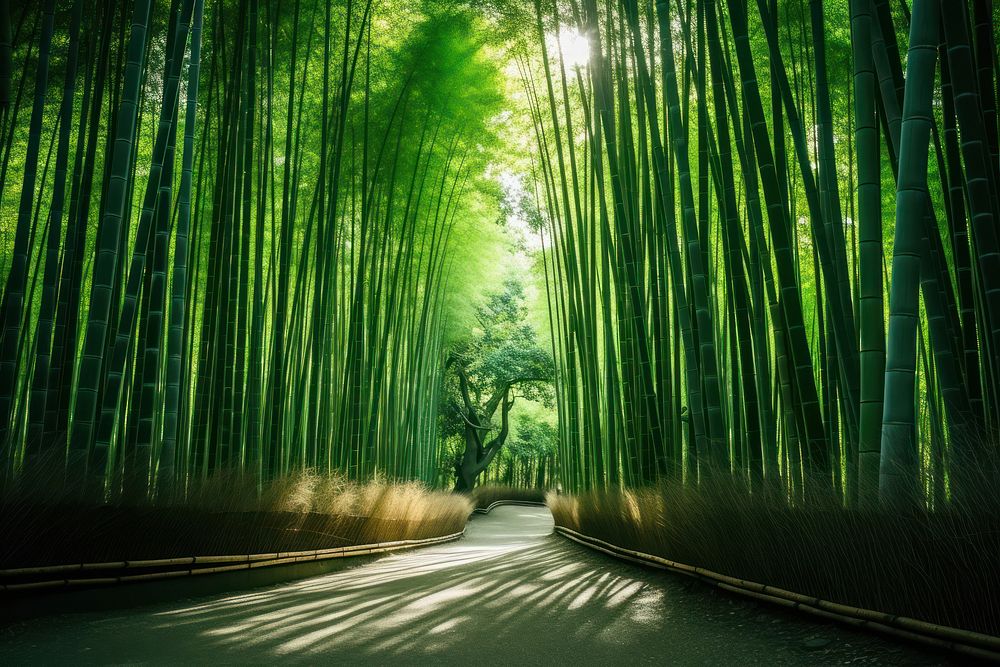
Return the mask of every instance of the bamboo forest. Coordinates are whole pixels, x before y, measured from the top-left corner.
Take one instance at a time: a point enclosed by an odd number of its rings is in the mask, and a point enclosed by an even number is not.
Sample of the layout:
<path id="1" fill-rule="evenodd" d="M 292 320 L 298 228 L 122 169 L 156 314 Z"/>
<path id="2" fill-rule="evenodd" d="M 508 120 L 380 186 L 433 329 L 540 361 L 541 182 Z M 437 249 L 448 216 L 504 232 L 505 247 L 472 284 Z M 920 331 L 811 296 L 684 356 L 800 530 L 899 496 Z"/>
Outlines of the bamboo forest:
<path id="1" fill-rule="evenodd" d="M 1000 12 L 992 0 L 0 0 L 0 663 L 13 664 L 300 662 L 543 664 L 962 664 L 1000 660 L 1000 122 L 998 115 Z"/>

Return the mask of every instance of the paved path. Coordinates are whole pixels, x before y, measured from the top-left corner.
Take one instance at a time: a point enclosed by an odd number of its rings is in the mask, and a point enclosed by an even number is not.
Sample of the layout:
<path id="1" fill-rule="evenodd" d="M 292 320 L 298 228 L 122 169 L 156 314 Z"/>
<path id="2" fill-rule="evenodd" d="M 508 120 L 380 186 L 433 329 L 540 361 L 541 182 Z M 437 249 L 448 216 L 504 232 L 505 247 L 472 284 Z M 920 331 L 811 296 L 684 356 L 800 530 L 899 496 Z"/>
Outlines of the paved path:
<path id="1" fill-rule="evenodd" d="M 418 664 L 660 664 L 698 665 L 865 664 L 926 665 L 948 664 L 942 656 L 837 626 L 819 624 L 771 607 L 721 594 L 698 582 L 614 560 L 554 535 L 547 508 L 502 507 L 471 520 L 464 540 L 389 557 L 364 566 L 263 589 L 109 613 L 64 614 L 0 629 L 0 664 L 273 664 L 277 663 Z"/>

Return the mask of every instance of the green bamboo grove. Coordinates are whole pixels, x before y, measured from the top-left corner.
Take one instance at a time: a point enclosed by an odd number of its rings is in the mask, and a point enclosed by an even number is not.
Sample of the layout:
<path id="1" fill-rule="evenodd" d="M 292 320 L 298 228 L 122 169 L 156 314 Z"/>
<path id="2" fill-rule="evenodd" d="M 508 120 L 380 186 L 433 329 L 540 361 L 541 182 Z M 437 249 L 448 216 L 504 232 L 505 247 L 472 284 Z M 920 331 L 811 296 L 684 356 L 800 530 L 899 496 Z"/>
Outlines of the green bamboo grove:
<path id="1" fill-rule="evenodd" d="M 484 481 L 581 489 L 644 486 L 666 479 L 694 487 L 735 480 L 750 493 L 776 490 L 796 503 L 832 496 L 846 506 L 959 504 L 996 479 L 1000 418 L 1000 133 L 997 111 L 997 10 L 991 0 L 283 0 L 0 1 L 0 273 L 5 279 L 0 319 L 0 459 L 4 480 L 40 475 L 115 495 L 154 496 L 217 472 L 236 470 L 264 479 L 304 469 L 448 484 L 463 428 L 490 452 L 465 452 Z M 503 325 L 552 352 L 523 351 L 549 373 L 503 379 L 518 356 L 474 320 L 475 306 L 512 275 L 529 322 Z M 454 361 L 470 350 L 496 348 L 511 358 Z M 454 396 L 458 372 L 469 418 Z"/>
<path id="2" fill-rule="evenodd" d="M 448 282 L 464 251 L 452 249 L 479 224 L 475 194 L 490 143 L 488 121 L 499 98 L 496 67 L 484 57 L 471 14 L 408 3 L 186 0 L 91 3 L 87 1 L 0 4 L 0 80 L 4 227 L 0 429 L 5 477 L 44 472 L 47 479 L 98 486 L 107 494 L 148 495 L 220 470 L 239 470 L 266 478 L 299 469 L 336 470 L 354 477 L 434 478 L 444 333 L 452 308 Z"/>
<path id="3" fill-rule="evenodd" d="M 891 3 L 884 0 L 693 0 L 535 1 L 509 8 L 535 35 L 523 35 L 518 63 L 538 154 L 530 174 L 541 233 L 549 239 L 544 257 L 558 360 L 559 451 L 564 483 L 572 489 L 644 484 L 665 476 L 697 485 L 723 475 L 751 485 L 784 488 L 793 499 L 833 491 L 847 505 L 874 501 L 940 503 L 957 501 L 995 468 L 1000 392 L 998 225 L 997 12 L 989 1 Z M 567 32 L 587 38 L 588 58 L 564 52 L 569 41 L 551 35 Z"/>

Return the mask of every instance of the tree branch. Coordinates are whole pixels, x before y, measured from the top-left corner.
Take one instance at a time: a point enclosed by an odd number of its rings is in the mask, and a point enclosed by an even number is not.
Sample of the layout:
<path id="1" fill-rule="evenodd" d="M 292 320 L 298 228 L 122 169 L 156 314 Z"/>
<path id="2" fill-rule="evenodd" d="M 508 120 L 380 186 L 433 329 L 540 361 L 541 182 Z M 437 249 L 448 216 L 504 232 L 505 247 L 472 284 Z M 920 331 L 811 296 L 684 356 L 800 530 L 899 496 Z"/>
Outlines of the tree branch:
<path id="1" fill-rule="evenodd" d="M 509 434 L 509 415 L 514 403 L 514 398 L 508 398 L 505 393 L 503 401 L 501 430 L 495 438 L 486 446 L 485 455 L 480 461 L 480 469 L 485 469 L 500 450 L 505 442 Z"/>
<path id="2" fill-rule="evenodd" d="M 529 382 L 547 382 L 551 379 L 546 377 L 525 376 L 512 379 L 498 386 L 497 390 L 489 400 L 484 408 L 484 414 L 487 419 L 491 420 L 498 406 L 512 388 L 517 385 Z"/>
<path id="3" fill-rule="evenodd" d="M 491 421 L 494 414 L 501 401 L 504 400 L 513 383 L 514 382 L 506 382 L 499 386 L 493 395 L 486 404 L 484 411 L 486 418 Z"/>
<path id="4" fill-rule="evenodd" d="M 479 459 L 483 448 L 482 437 L 479 431 L 488 430 L 481 426 L 480 422 L 473 403 L 469 394 L 469 384 L 467 375 L 463 366 L 459 363 L 456 364 L 456 371 L 460 381 L 461 393 L 468 415 L 460 413 L 466 423 L 466 431 L 473 436 L 473 440 L 476 450 L 476 458 Z"/>

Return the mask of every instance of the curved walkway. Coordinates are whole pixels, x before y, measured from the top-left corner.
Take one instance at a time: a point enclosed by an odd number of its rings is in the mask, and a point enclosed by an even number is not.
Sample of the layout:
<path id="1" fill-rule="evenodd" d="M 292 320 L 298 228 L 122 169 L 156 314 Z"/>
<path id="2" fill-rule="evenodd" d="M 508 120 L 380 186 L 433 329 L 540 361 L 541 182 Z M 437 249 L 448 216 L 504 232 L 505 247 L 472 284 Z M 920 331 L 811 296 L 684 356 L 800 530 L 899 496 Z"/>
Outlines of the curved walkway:
<path id="1" fill-rule="evenodd" d="M 552 534 L 552 518 L 546 508 L 500 507 L 487 516 L 474 516 L 460 541 L 384 558 L 368 565 L 269 588 L 110 613 L 68 614 L 31 621 L 0 629 L 0 664 L 228 664 L 321 663 L 382 664 L 666 664 L 697 665 L 864 664 L 923 665 L 949 664 L 944 656 L 836 626 L 819 624 L 781 610 L 721 594 L 694 581 L 621 562 L 590 551 Z"/>

